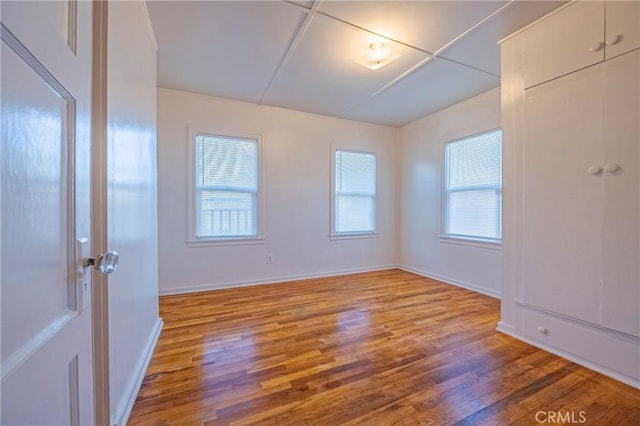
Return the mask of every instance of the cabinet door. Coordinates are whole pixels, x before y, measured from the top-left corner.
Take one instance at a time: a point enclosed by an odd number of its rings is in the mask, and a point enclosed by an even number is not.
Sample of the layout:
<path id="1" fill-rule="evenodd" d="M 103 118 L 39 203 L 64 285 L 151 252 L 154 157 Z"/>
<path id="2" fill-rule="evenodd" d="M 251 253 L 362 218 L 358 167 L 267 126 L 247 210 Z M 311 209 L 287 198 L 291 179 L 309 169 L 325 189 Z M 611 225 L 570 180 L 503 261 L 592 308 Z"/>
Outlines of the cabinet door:
<path id="1" fill-rule="evenodd" d="M 524 102 L 524 163 L 523 180 L 524 192 L 522 291 L 524 303 L 594 323 L 599 323 L 599 315 L 601 280 L 602 174 L 588 169 L 600 166 L 602 155 L 602 74 L 597 66 L 579 73 L 575 73 L 528 90 Z"/>
<path id="2" fill-rule="evenodd" d="M 523 35 L 524 87 L 528 88 L 541 83 L 586 67 L 604 60 L 604 3 L 599 1 L 586 1 L 575 3 L 550 16 L 536 25 L 527 30 Z"/>
<path id="3" fill-rule="evenodd" d="M 607 60 L 625 53 L 640 47 L 640 1 L 635 0 L 633 1 L 612 1 L 606 3 L 605 44 L 606 42 L 605 57 Z"/>
<path id="4" fill-rule="evenodd" d="M 602 326 L 640 336 L 640 175 L 639 171 L 640 153 L 640 68 L 639 63 L 640 53 L 635 51 L 606 62 L 604 86 L 604 115 L 605 163 L 619 167 L 617 171 L 604 172 L 604 192 L 603 267 Z"/>

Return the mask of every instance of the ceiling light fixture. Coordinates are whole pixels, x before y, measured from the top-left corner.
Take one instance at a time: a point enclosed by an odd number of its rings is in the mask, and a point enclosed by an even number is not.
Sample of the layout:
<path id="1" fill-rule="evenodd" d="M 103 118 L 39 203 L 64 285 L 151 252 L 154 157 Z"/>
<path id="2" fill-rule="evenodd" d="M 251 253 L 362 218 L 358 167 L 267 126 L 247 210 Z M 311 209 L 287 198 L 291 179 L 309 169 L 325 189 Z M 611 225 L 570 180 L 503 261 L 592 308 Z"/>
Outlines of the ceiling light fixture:
<path id="1" fill-rule="evenodd" d="M 402 55 L 392 51 L 381 42 L 374 42 L 370 44 L 368 53 L 358 59 L 356 62 L 372 70 L 378 69 L 392 62 Z"/>

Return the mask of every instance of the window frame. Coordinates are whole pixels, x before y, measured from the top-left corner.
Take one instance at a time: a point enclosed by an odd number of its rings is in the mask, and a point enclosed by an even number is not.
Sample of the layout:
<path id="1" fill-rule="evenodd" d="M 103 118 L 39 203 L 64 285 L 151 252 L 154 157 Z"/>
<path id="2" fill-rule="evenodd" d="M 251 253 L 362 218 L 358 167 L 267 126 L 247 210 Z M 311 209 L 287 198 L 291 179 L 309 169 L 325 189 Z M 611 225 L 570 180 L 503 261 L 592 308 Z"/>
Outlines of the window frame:
<path id="1" fill-rule="evenodd" d="M 242 245 L 263 244 L 264 240 L 263 223 L 264 210 L 263 191 L 264 180 L 262 159 L 263 135 L 233 131 L 222 131 L 218 129 L 199 125 L 188 125 L 188 209 L 188 218 L 186 246 L 193 247 L 231 245 Z M 256 144 L 257 168 L 257 181 L 255 205 L 255 221 L 256 231 L 255 235 L 239 236 L 197 237 L 197 221 L 198 215 L 196 190 L 197 192 L 196 173 L 197 167 L 196 138 L 201 135 L 255 140 Z"/>
<path id="2" fill-rule="evenodd" d="M 502 243 L 502 238 L 498 239 L 447 233 L 448 223 L 448 195 L 449 171 L 447 159 L 447 148 L 450 144 L 496 132 L 502 132 L 502 127 L 497 127 L 488 130 L 470 134 L 445 142 L 442 151 L 442 178 L 441 189 L 442 193 L 441 198 L 441 232 L 439 236 L 440 242 L 500 250 Z M 495 189 L 495 185 L 478 185 L 475 189 Z M 502 198 L 503 188 L 503 184 L 501 181 L 500 186 L 501 201 L 500 212 L 502 212 L 503 202 Z M 500 217 L 501 234 L 502 236 L 502 217 Z M 503 160 L 500 165 L 502 174 Z"/>
<path id="3" fill-rule="evenodd" d="M 377 151 L 368 147 L 332 144 L 330 153 L 331 157 L 330 198 L 330 227 L 329 240 L 336 240 L 370 238 L 375 238 L 379 236 L 377 219 L 378 217 L 378 202 L 379 162 L 379 155 Z M 336 218 L 337 198 L 338 194 L 336 190 L 336 155 L 337 151 L 361 154 L 373 155 L 375 159 L 375 191 L 373 197 L 373 230 L 367 231 L 362 231 L 336 232 Z"/>

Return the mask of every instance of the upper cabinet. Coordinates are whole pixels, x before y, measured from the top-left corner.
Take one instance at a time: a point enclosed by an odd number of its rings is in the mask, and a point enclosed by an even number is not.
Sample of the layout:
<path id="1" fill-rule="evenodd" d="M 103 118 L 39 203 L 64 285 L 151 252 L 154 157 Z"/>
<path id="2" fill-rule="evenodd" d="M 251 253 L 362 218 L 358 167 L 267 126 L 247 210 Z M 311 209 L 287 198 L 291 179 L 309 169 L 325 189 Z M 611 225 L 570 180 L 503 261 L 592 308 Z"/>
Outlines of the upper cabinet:
<path id="1" fill-rule="evenodd" d="M 524 87 L 528 88 L 633 50 L 640 47 L 640 1 L 615 1 L 611 2 L 585 1 L 571 4 L 528 29 L 523 39 L 522 51 L 524 64 Z"/>
<path id="2" fill-rule="evenodd" d="M 640 1 L 615 1 L 606 3 L 605 42 L 605 59 L 607 60 L 625 53 L 640 47 Z"/>

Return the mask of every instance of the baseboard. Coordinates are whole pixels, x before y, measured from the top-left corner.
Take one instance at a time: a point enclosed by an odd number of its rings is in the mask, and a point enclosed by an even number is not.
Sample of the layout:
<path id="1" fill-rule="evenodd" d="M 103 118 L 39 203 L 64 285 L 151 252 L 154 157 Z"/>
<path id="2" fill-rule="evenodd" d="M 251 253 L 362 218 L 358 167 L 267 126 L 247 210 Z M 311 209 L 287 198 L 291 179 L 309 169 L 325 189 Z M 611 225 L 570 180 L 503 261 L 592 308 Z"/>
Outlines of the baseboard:
<path id="1" fill-rule="evenodd" d="M 500 292 L 482 287 L 469 283 L 425 271 L 403 265 L 399 265 L 398 268 L 405 271 L 410 272 L 429 278 L 437 280 L 442 282 L 460 287 L 479 293 L 495 298 L 500 299 L 501 297 Z"/>
<path id="2" fill-rule="evenodd" d="M 615 371 L 598 364 L 593 363 L 585 359 L 572 354 L 527 338 L 523 336 L 518 335 L 513 327 L 500 323 L 499 322 L 497 329 L 498 331 L 538 348 L 563 358 L 614 379 L 635 388 L 640 389 L 640 381 L 630 377 L 621 374 Z"/>
<path id="3" fill-rule="evenodd" d="M 135 374 L 132 378 L 127 387 L 123 401 L 125 401 L 111 421 L 112 426 L 126 426 L 133 407 L 152 356 L 160 335 L 163 325 L 162 319 L 158 318 L 155 323 L 151 334 L 146 344 L 144 353 L 135 369 Z"/>
<path id="4" fill-rule="evenodd" d="M 511 325 L 506 324 L 502 322 L 499 322 L 496 328 L 496 330 L 505 334 L 512 336 L 515 334 L 515 328 Z"/>
<path id="5" fill-rule="evenodd" d="M 160 296 L 184 294 L 224 289 L 245 287 L 249 286 L 275 284 L 290 281 L 305 279 L 325 278 L 325 277 L 345 275 L 357 273 L 378 271 L 399 268 L 396 264 L 385 265 L 369 267 L 338 270 L 318 273 L 303 274 L 284 276 L 273 278 L 251 280 L 209 284 L 169 289 L 159 289 Z"/>

